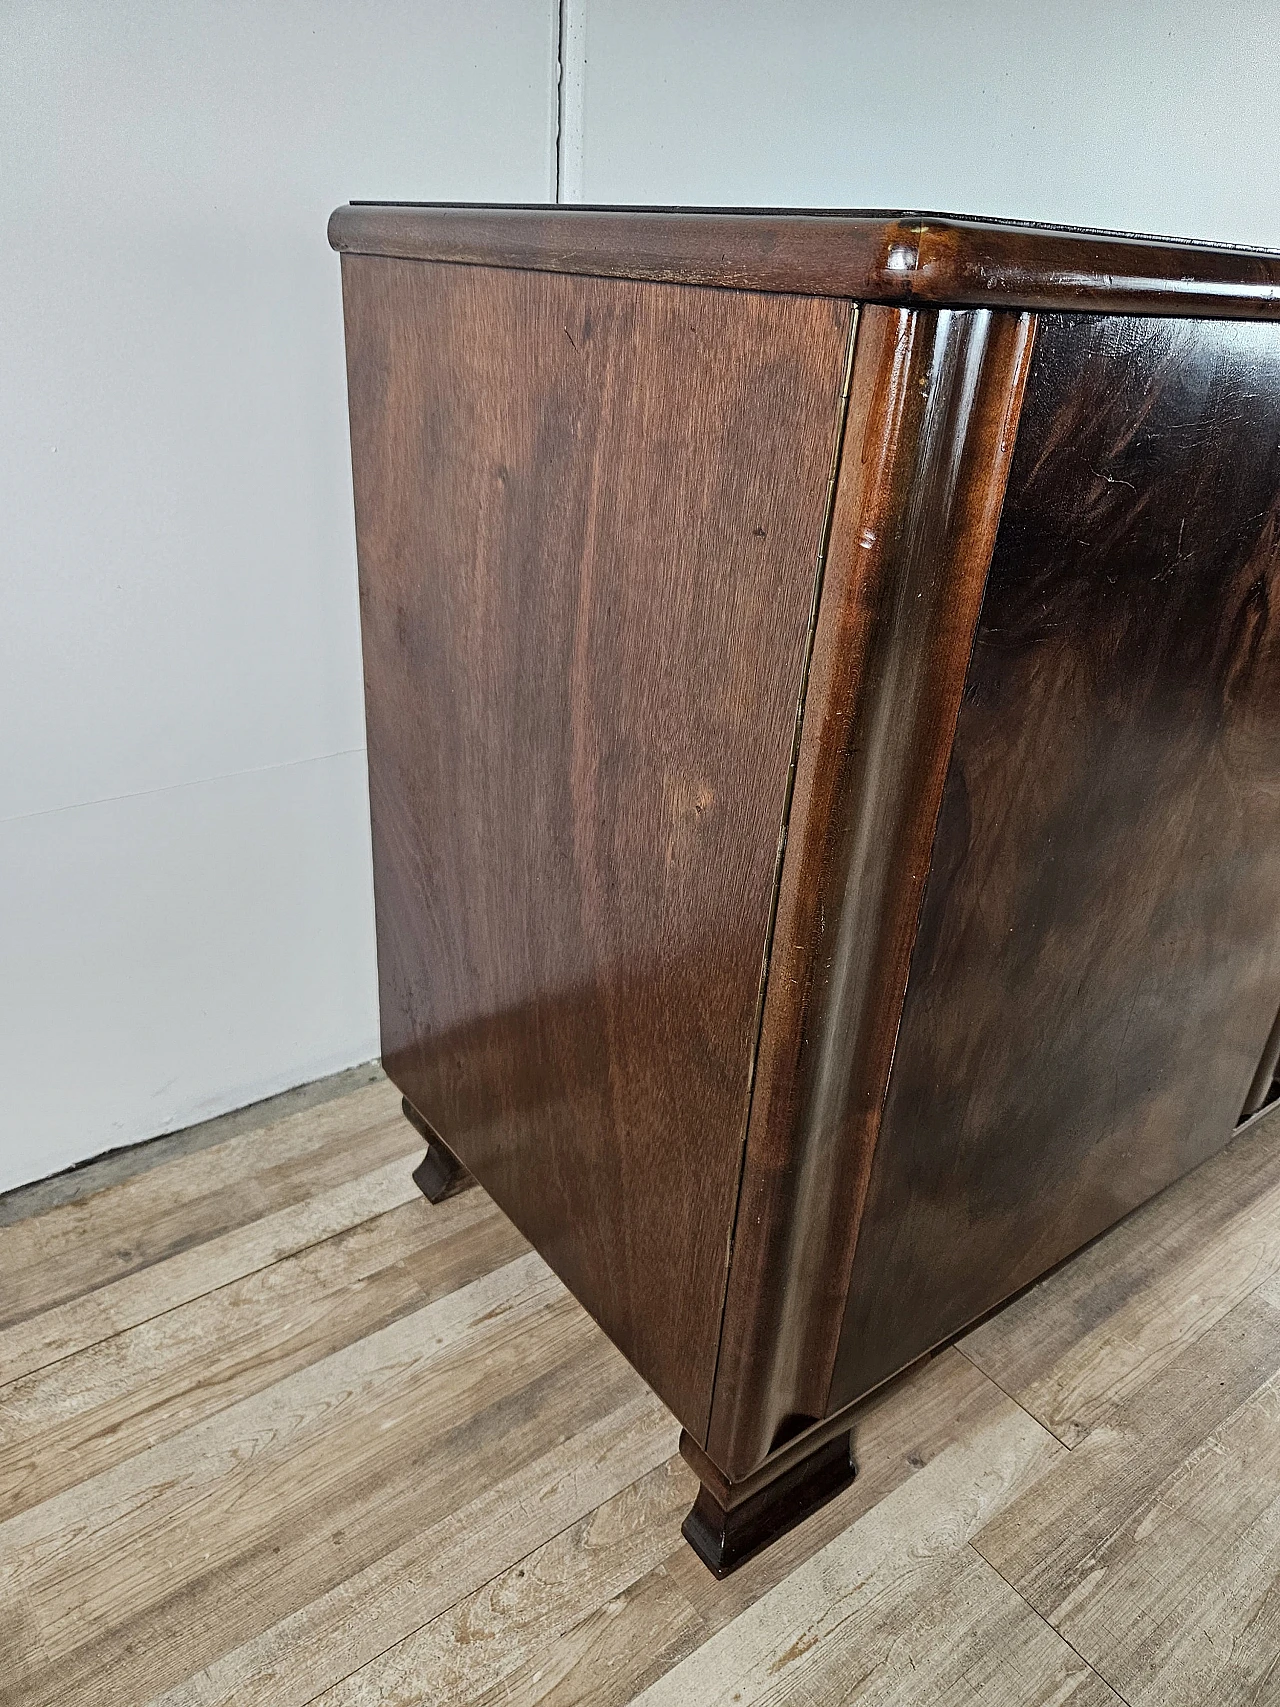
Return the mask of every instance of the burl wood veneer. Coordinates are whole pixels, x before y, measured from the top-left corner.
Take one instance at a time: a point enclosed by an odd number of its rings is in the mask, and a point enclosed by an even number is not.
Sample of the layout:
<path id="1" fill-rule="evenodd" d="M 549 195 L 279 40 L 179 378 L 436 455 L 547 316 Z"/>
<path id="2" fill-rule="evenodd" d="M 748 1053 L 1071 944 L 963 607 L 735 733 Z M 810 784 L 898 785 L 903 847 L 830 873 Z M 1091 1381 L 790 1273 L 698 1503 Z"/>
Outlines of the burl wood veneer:
<path id="1" fill-rule="evenodd" d="M 433 1198 L 477 1177 L 677 1415 L 703 1488 L 685 1531 L 712 1568 L 723 1572 L 849 1480 L 852 1406 L 896 1371 L 959 1331 L 1225 1143 L 1270 1097 L 1280 1049 L 1280 433 L 1280 257 L 1097 234 L 910 216 L 349 206 L 330 222 L 343 265 L 367 699 L 384 1064 L 429 1144 L 419 1181 Z"/>

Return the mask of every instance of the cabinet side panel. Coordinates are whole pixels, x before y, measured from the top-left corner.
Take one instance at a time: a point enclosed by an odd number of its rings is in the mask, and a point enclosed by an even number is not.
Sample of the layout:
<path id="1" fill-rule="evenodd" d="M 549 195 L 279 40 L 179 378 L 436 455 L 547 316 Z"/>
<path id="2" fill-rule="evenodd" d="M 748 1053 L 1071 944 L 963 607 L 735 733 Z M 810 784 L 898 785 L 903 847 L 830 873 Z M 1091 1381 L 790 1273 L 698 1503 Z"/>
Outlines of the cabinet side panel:
<path id="1" fill-rule="evenodd" d="M 1230 323 L 1042 316 L 1014 462 L 958 724 L 833 1386 L 833 1405 L 848 1402 L 1021 1287 L 1225 1143 L 1231 1135 L 1280 1001 L 1280 328 Z"/>
<path id="2" fill-rule="evenodd" d="M 1000 510 L 1033 330 L 1032 317 L 986 311 L 862 309 L 780 892 L 708 1449 L 725 1474 L 743 1477 L 790 1431 L 825 1413 L 859 1216 L 878 1127 L 954 724 Z"/>
<path id="3" fill-rule="evenodd" d="M 384 1066 L 693 1434 L 705 1436 L 780 834 L 853 308 L 838 302 L 349 256 L 344 264 L 366 682 Z"/>

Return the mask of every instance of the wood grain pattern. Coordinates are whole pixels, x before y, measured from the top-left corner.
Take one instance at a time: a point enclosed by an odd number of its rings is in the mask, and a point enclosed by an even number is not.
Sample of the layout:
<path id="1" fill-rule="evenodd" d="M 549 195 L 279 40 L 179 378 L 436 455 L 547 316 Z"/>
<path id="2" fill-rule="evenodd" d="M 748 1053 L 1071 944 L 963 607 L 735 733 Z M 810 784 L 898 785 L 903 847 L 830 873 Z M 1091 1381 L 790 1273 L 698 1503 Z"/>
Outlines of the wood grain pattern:
<path id="1" fill-rule="evenodd" d="M 397 1100 L 384 1081 L 330 1109 L 269 1126 L 209 1150 L 203 1173 L 190 1157 L 174 1163 L 173 1198 L 157 1203 L 155 1179 L 145 1174 L 95 1195 L 101 1215 L 77 1201 L 13 1226 L 3 1254 L 16 1293 L 66 1299 L 29 1314 L 0 1333 L 0 1383 L 9 1382 L 61 1360 L 413 1199 L 416 1190 L 409 1174 L 416 1148 L 405 1153 L 406 1127 L 397 1114 Z"/>
<path id="2" fill-rule="evenodd" d="M 831 1395 L 837 1407 L 992 1307 L 1229 1140 L 1276 1012 L 1280 981 L 1280 680 L 1280 331 L 1261 325 L 1067 316 L 1041 319 L 1014 463 L 957 729 Z"/>
<path id="3" fill-rule="evenodd" d="M 485 1585 L 319 1698 L 324 1707 L 411 1707 L 421 1700 L 421 1679 L 430 1678 L 438 1701 L 484 1703 L 553 1698 L 559 1685 L 584 1656 L 576 1633 L 610 1602 L 650 1575 L 672 1548 L 672 1537 L 692 1489 L 692 1478 L 678 1460 L 657 1467 Z M 665 1633 L 660 1618 L 631 1660 L 629 1675 L 634 1680 L 637 1660 L 652 1664 L 666 1647 L 668 1667 L 698 1640 L 699 1622 L 686 1603 Z M 641 1596 L 645 1612 L 652 1614 L 658 1595 Z M 545 1689 L 530 1688 L 537 1669 Z M 548 1667 L 548 1650 L 556 1656 Z"/>
<path id="4" fill-rule="evenodd" d="M 323 1108 L 293 1115 L 173 1163 L 161 1186 L 155 1173 L 145 1173 L 95 1194 L 92 1206 L 74 1201 L 0 1229 L 0 1270 L 5 1276 L 0 1302 L 0 1326 L 7 1327 L 125 1279 L 141 1280 L 149 1267 L 225 1232 L 238 1232 L 251 1223 L 296 1206 L 314 1220 L 317 1200 L 330 1188 L 343 1188 L 387 1163 L 416 1154 L 417 1142 L 397 1118 L 397 1103 L 379 1083 Z"/>
<path id="5" fill-rule="evenodd" d="M 472 1497 L 425 1522 L 398 1546 L 312 1600 L 304 1595 L 278 1621 L 155 1698 L 152 1707 L 307 1707 L 319 1696 L 372 1668 L 373 1679 L 386 1678 L 381 1656 L 396 1652 L 403 1663 L 409 1656 L 404 1644 L 425 1628 L 445 1629 L 444 1617 L 496 1579 L 505 1580 L 513 1623 L 524 1626 L 524 1647 L 546 1658 L 547 1622 L 532 1634 L 519 1604 L 519 1585 L 529 1575 L 522 1562 L 562 1534 L 591 1560 L 597 1528 L 583 1520 L 662 1467 L 662 1482 L 678 1489 L 680 1503 L 691 1497 L 692 1481 L 673 1456 L 676 1424 L 633 1375 L 633 1393 L 617 1407 L 555 1443 L 549 1429 L 539 1456 L 505 1467 L 495 1480 L 475 1481 Z M 613 1579 L 603 1573 L 584 1595 L 582 1579 L 570 1577 L 573 1607 L 561 1609 L 562 1628 L 609 1600 Z M 667 1547 L 679 1545 L 679 1513 L 672 1493 L 647 1501 L 647 1524 L 662 1524 Z M 628 1534 L 642 1548 L 652 1548 L 652 1539 L 632 1523 Z M 469 1646 L 466 1622 L 452 1626 L 459 1645 Z M 474 1483 L 464 1459 L 460 1468 L 470 1490 Z"/>
<path id="6" fill-rule="evenodd" d="M 853 318 L 851 304 L 346 257 L 344 268 L 373 817 L 384 1065 L 391 1078 L 514 1220 L 692 1433 L 705 1435 L 778 846 Z"/>
<path id="7" fill-rule="evenodd" d="M 1112 1701 L 1088 1668 L 966 1545 L 969 1535 L 1066 1455 L 1062 1447 L 1009 1402 L 998 1416 L 963 1446 L 953 1446 L 804 1564 L 639 1697 L 637 1707 L 680 1707 L 695 1701 L 708 1707 L 794 1700 L 818 1704 L 864 1701 L 936 1702 L 981 1699 L 1028 1703 Z"/>
<path id="8" fill-rule="evenodd" d="M 853 1417 L 854 1451 L 859 1468 L 856 1481 L 839 1496 L 724 1579 L 713 1578 L 690 1548 L 676 1551 L 664 1566 L 696 1611 L 709 1635 L 729 1623 L 958 1440 L 971 1438 L 1003 1412 L 1005 1395 L 958 1352 L 950 1348 L 872 1396 Z"/>
<path id="9" fill-rule="evenodd" d="M 472 1200 L 432 1218 L 413 1201 L 181 1304 L 5 1387 L 0 1419 L 0 1521 L 157 1443 L 528 1252 L 524 1239 L 491 1202 L 476 1193 Z"/>
<path id="10" fill-rule="evenodd" d="M 1219 1700 L 1265 1703 L 1275 1699 L 1280 1663 L 1280 1513 L 1276 1507 L 1276 1477 L 1280 1464 L 1280 1386 L 1273 1380 L 1253 1395 L 1179 1467 L 1143 1515 L 1106 1539 L 1092 1578 L 1054 1624 L 1078 1652 L 1106 1671 L 1131 1707 L 1196 1707 Z"/>
<path id="11" fill-rule="evenodd" d="M 1280 1275 L 1280 1125 L 1268 1117 L 1268 1127 L 1252 1130 L 1129 1217 L 959 1341 L 961 1352 L 1069 1446 L 1076 1446 L 1120 1402 L 1157 1379 L 1178 1356 L 1250 1294 Z"/>
<path id="12" fill-rule="evenodd" d="M 36 1707 L 73 1700 L 109 1705 L 148 1686 L 154 1693 L 188 1675 L 190 1646 L 182 1634 L 181 1609 L 199 1603 L 213 1651 L 241 1645 L 290 1610 L 303 1581 L 315 1599 L 463 1500 L 456 1472 L 460 1456 L 487 1452 L 490 1471 L 538 1453 L 543 1421 L 529 1431 L 541 1399 L 560 1411 L 560 1427 L 571 1429 L 617 1407 L 632 1376 L 606 1358 L 601 1338 L 534 1256 L 527 1256 L 274 1385 L 119 1466 L 0 1525 L 0 1570 L 38 1636 L 34 1674 L 0 1676 L 0 1703 Z M 74 1537 L 74 1570 L 65 1557 L 68 1530 Z"/>
<path id="13" fill-rule="evenodd" d="M 1222 1700 L 1262 1702 L 1273 1698 L 1280 1643 L 1280 1511 L 1275 1500 L 1280 1451 L 1280 1313 L 1260 1294 L 1245 1300 L 1143 1391 L 1114 1412 L 1030 1498 L 1017 1500 L 976 1535 L 973 1544 L 1018 1592 L 1108 1676 L 1129 1702 L 1162 1707 Z"/>
<path id="14" fill-rule="evenodd" d="M 336 209 L 329 222 L 330 243 L 341 252 L 833 296 L 896 305 L 997 307 L 1036 310 L 1082 309 L 1168 315 L 1262 318 L 1280 317 L 1280 254 L 1105 232 L 911 212 L 753 209 L 717 210 L 433 204 L 353 204 Z"/>
<path id="15" fill-rule="evenodd" d="M 859 1480 L 816 1516 L 727 1580 L 716 1583 L 679 1539 L 695 1480 L 674 1452 L 678 1425 L 533 1255 L 466 1278 L 500 1215 L 477 1191 L 433 1208 L 417 1196 L 261 1273 L 234 1281 L 25 1382 L 0 1387 L 0 1428 L 17 1451 L 57 1429 L 56 1463 L 74 1466 L 80 1427 L 84 1477 L 31 1490 L 39 1501 L 0 1526 L 0 1700 L 75 1707 L 356 1707 L 441 1701 L 451 1707 L 621 1707 L 638 1699 L 810 1701 L 864 1707 L 1030 1703 L 1154 1707 L 1257 1707 L 1274 1693 L 1280 1493 L 1280 1287 L 1276 1267 L 1280 1118 L 1268 1115 L 1217 1158 L 1016 1302 L 1008 1353 L 1046 1391 L 1087 1358 L 1093 1395 L 1088 1425 L 1066 1451 L 955 1347 L 923 1361 L 856 1412 Z M 186 1207 L 199 1242 L 207 1197 L 183 1161 L 154 1168 L 145 1199 L 170 1238 Z M 396 1310 L 404 1272 L 431 1302 L 379 1327 L 374 1292 Z M 1235 1304 L 1194 1299 L 1219 1257 Z M 196 1387 L 198 1327 L 210 1345 L 211 1409 Z M 225 1156 L 204 1152 L 209 1188 L 226 1186 Z M 343 1128 L 338 1102 L 317 1116 L 330 1139 Z M 147 1270 L 158 1284 L 197 1244 Z M 1181 1319 L 1191 1337 L 1169 1350 L 1169 1324 Z"/>
<path id="16" fill-rule="evenodd" d="M 1032 339 L 1030 316 L 907 311 L 864 309 L 860 325 L 779 899 L 708 1448 L 729 1476 L 744 1477 L 795 1427 L 826 1414 L 853 1249 L 892 1054 L 947 760 L 1003 495 Z"/>
<path id="17" fill-rule="evenodd" d="M 594 1608 L 525 1659 L 520 1669 L 504 1677 L 501 1690 L 474 1699 L 498 1707 L 528 1703 L 543 1707 L 626 1707 L 649 1680 L 658 1678 L 701 1641 L 703 1629 L 685 1598 L 676 1590 L 662 1566 Z"/>
<path id="18" fill-rule="evenodd" d="M 1138 1393 L 1111 1408 L 1104 1422 L 1037 1493 L 1034 1501 L 1018 1501 L 1003 1518 L 988 1525 L 977 1541 L 985 1557 L 1046 1615 L 1059 1613 L 1103 1561 L 1108 1538 L 1131 1527 L 1188 1457 L 1274 1377 L 1280 1365 L 1280 1315 L 1264 1298 L 1252 1294 Z"/>

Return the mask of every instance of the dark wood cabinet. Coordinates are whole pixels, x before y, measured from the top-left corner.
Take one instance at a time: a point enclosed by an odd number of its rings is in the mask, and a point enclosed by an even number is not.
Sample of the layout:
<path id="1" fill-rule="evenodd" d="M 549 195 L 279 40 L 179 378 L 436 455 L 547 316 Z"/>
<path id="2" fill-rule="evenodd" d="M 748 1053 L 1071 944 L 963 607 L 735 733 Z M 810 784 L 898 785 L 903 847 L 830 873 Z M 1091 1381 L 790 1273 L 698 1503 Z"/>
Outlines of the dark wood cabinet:
<path id="1" fill-rule="evenodd" d="M 450 1190 L 465 1168 L 485 1186 L 675 1413 L 704 1488 L 685 1532 L 721 1571 L 849 1479 L 851 1406 L 1225 1143 L 1274 1077 L 1280 1028 L 1280 323 L 1280 257 L 1159 241 L 915 216 L 356 206 L 335 213 L 330 238 L 342 253 L 365 662 L 384 1064 L 431 1142 L 423 1189 Z"/>

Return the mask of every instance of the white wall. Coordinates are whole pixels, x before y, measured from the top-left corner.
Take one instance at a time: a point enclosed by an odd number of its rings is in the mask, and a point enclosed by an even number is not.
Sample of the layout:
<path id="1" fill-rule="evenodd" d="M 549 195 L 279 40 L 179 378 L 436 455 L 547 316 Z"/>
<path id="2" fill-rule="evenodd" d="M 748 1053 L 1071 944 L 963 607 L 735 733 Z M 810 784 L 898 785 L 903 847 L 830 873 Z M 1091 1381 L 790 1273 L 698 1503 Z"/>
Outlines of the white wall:
<path id="1" fill-rule="evenodd" d="M 582 109 L 569 129 L 580 140 L 581 168 L 569 187 L 588 201 L 915 208 L 1075 223 L 1280 247 L 1280 0 L 931 0 L 569 0 L 581 60 Z"/>
<path id="2" fill-rule="evenodd" d="M 375 1055 L 377 1030 L 362 714 L 338 263 L 324 240 L 328 212 L 349 197 L 548 199 L 554 175 L 554 0 L 139 0 L 10 0 L 0 11 L 0 194 L 5 242 L 0 298 L 0 1189 Z"/>
<path id="3" fill-rule="evenodd" d="M 554 192 L 558 0 L 9 0 L 0 10 L 0 191 L 6 246 L 0 282 L 0 1109 L 0 1188 L 366 1058 L 376 1052 L 375 990 L 357 623 L 337 263 L 323 239 L 327 212 L 348 198 L 545 200 Z M 727 0 L 564 0 L 567 56 L 561 180 L 565 199 L 630 202 L 924 207 L 1160 231 L 1280 247 L 1280 0 L 1036 5 Z"/>

